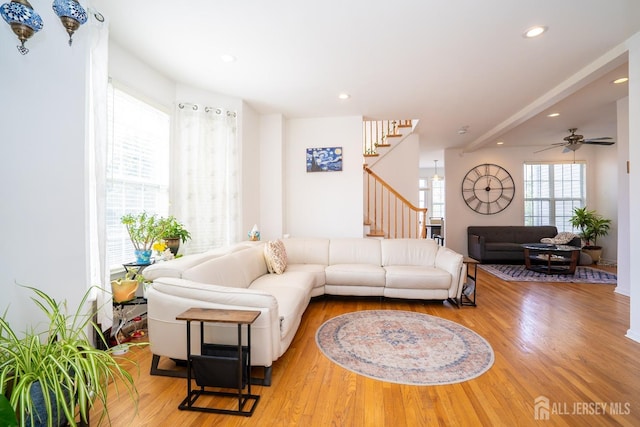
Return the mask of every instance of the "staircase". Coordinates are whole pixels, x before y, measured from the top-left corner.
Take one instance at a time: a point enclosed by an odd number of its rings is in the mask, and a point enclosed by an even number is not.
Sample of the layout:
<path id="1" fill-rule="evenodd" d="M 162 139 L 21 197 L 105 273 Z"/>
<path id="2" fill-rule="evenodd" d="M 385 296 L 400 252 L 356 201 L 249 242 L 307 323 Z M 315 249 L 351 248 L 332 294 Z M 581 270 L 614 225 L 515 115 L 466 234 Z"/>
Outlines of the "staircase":
<path id="1" fill-rule="evenodd" d="M 415 206 L 372 170 L 367 161 L 377 161 L 393 149 L 394 145 L 402 141 L 403 135 L 399 130 L 406 129 L 409 135 L 415 127 L 415 121 L 409 120 L 382 120 L 380 121 L 363 121 L 363 154 L 364 158 L 363 173 L 364 197 L 364 214 L 365 234 L 370 237 L 387 238 L 425 238 L 426 209 Z"/>
<path id="2" fill-rule="evenodd" d="M 376 157 L 380 155 L 379 148 L 391 147 L 391 140 L 395 138 L 400 138 L 404 135 L 398 132 L 403 128 L 411 128 L 410 132 L 412 132 L 414 127 L 411 120 L 379 120 L 377 121 L 363 121 L 363 154 L 365 158 L 370 157 Z"/>

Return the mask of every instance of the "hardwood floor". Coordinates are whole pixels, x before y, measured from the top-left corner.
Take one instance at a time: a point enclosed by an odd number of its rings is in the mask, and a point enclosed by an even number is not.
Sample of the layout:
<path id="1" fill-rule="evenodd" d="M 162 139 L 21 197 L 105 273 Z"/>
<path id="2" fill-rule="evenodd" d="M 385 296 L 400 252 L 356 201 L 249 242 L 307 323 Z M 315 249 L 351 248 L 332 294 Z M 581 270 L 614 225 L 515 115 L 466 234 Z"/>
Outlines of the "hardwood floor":
<path id="1" fill-rule="evenodd" d="M 140 395 L 138 413 L 134 414 L 133 404 L 127 396 L 111 394 L 109 403 L 112 426 L 427 426 L 526 426 L 540 424 L 557 426 L 592 425 L 640 426 L 640 344 L 625 337 L 629 322 L 629 298 L 615 293 L 612 285 L 505 282 L 478 269 L 477 307 L 456 308 L 448 303 L 436 302 L 327 297 L 313 300 L 307 310 L 295 339 L 286 354 L 273 364 L 273 382 L 271 387 L 253 386 L 252 391 L 262 395 L 252 418 L 181 411 L 176 409 L 186 393 L 185 379 L 149 376 L 151 358 L 148 348 L 134 350 L 130 355 L 140 364 L 136 381 Z M 318 349 L 315 342 L 315 332 L 323 322 L 342 313 L 368 309 L 393 309 L 414 311 L 442 317 L 459 323 L 477 332 L 490 342 L 495 352 L 495 364 L 489 371 L 477 378 L 460 384 L 423 387 L 385 383 L 354 374 L 330 362 Z M 535 400 L 541 395 L 549 399 L 549 421 L 537 421 L 534 417 Z"/>

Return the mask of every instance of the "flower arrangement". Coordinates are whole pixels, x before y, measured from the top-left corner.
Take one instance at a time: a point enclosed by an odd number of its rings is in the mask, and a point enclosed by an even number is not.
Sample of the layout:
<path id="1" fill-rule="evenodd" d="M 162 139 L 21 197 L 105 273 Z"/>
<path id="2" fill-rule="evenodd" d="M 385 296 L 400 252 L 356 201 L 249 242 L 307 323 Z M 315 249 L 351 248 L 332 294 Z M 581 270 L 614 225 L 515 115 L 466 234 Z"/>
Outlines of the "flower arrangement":
<path id="1" fill-rule="evenodd" d="M 162 254 L 167 248 L 167 245 L 165 241 L 164 240 L 160 240 L 156 242 L 153 245 L 152 249 L 158 253 L 158 254 Z"/>

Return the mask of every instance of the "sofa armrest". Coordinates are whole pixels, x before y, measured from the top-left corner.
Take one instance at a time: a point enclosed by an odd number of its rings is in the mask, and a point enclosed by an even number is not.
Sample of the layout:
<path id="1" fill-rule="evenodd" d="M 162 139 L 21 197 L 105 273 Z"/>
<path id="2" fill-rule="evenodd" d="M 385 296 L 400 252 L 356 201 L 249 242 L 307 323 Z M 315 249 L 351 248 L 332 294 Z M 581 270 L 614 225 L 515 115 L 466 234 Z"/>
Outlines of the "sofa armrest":
<path id="1" fill-rule="evenodd" d="M 474 234 L 468 234 L 468 256 L 477 260 L 481 261 L 483 257 L 485 245 L 485 237 Z"/>
<path id="2" fill-rule="evenodd" d="M 436 255 L 435 263 L 435 267 L 448 272 L 451 276 L 451 281 L 449 289 L 449 298 L 455 298 L 458 293 L 458 289 L 461 282 L 463 270 L 463 255 L 453 251 L 445 247 L 440 247 Z"/>
<path id="3" fill-rule="evenodd" d="M 272 361 L 279 357 L 280 341 L 280 320 L 278 304 L 274 296 L 266 292 L 243 288 L 236 288 L 205 284 L 184 279 L 172 278 L 159 278 L 154 281 L 147 291 L 149 340 L 152 352 L 156 355 L 185 360 L 186 356 L 186 345 L 185 322 L 176 320 L 177 315 L 192 307 L 225 309 L 258 310 L 262 313 L 252 325 L 252 362 L 256 365 L 271 366 Z M 215 324 L 206 324 L 205 331 L 209 342 L 228 344 L 237 342 L 237 329 L 235 325 Z M 197 335 L 192 341 L 192 352 L 199 355 L 199 333 L 195 327 L 193 333 Z"/>

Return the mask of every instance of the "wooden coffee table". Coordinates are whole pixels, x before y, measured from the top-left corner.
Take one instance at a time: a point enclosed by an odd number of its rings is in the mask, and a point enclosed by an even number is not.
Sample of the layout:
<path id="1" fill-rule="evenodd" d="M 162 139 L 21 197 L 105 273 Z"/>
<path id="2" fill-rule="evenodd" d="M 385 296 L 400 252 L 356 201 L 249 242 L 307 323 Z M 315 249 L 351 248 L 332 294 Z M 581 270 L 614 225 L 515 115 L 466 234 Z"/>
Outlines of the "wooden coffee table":
<path id="1" fill-rule="evenodd" d="M 527 269 L 545 274 L 574 274 L 580 257 L 581 248 L 576 246 L 536 243 L 523 244 L 524 251 L 525 265 Z"/>

